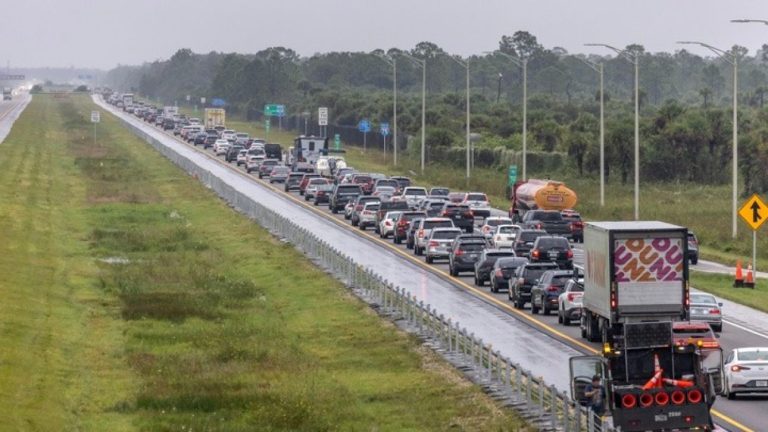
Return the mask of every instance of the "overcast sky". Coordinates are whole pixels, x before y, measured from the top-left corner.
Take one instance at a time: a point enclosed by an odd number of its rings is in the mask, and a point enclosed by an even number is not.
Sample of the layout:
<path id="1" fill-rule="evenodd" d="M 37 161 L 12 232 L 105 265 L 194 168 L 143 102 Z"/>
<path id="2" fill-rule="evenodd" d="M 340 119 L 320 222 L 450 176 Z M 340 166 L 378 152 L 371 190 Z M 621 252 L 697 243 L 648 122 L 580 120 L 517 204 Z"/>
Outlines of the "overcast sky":
<path id="1" fill-rule="evenodd" d="M 733 24 L 728 21 L 735 18 L 768 19 L 768 0 L 397 0 L 10 0 L 4 0 L 0 13 L 1 65 L 10 60 L 11 66 L 67 66 L 111 68 L 119 64 L 134 64 L 167 58 L 180 48 L 190 48 L 197 53 L 212 51 L 250 53 L 272 46 L 287 46 L 304 56 L 326 51 L 369 51 L 376 48 L 411 48 L 420 41 L 432 41 L 449 52 L 462 55 L 476 54 L 496 48 L 501 35 L 521 30 L 531 31 L 545 47 L 561 46 L 572 52 L 608 53 L 600 48 L 584 48 L 584 42 L 601 42 L 621 47 L 637 42 L 651 51 L 675 51 L 677 40 L 697 40 L 724 48 L 739 44 L 747 47 L 752 55 L 768 38 L 768 26 L 760 24 Z M 693 48 L 694 53 L 707 54 L 702 50 Z"/>

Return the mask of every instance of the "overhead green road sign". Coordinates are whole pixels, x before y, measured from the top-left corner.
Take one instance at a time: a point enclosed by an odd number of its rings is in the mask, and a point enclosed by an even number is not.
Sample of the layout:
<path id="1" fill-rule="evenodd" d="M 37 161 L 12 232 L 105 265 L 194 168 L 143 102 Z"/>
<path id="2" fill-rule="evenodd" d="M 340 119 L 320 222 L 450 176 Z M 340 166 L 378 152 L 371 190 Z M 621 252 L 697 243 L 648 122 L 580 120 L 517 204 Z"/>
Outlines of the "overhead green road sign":
<path id="1" fill-rule="evenodd" d="M 512 186 L 516 183 L 517 179 L 517 165 L 510 165 L 508 169 L 508 186 Z"/>
<path id="2" fill-rule="evenodd" d="M 278 104 L 266 104 L 264 108 L 264 115 L 268 116 L 272 116 L 283 117 L 285 114 L 285 106 Z"/>

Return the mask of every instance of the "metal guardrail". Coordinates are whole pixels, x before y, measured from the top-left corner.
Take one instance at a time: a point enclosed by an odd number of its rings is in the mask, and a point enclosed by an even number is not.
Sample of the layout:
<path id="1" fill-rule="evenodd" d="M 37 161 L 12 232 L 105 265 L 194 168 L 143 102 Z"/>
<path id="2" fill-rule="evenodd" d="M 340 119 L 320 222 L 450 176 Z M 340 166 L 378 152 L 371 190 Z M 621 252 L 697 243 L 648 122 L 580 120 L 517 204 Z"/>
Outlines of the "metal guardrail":
<path id="1" fill-rule="evenodd" d="M 429 305 L 419 300 L 404 289 L 384 279 L 373 270 L 357 264 L 352 257 L 287 218 L 251 199 L 200 166 L 169 148 L 141 129 L 123 120 L 124 125 L 177 165 L 209 187 L 238 211 L 244 214 L 277 236 L 294 245 L 321 267 L 348 286 L 363 300 L 406 330 L 419 336 L 436 351 L 460 369 L 495 398 L 519 412 L 528 423 L 542 430 L 573 432 L 610 432 L 614 430 L 591 412 L 572 400 L 565 392 L 561 392 L 518 364 L 510 360 L 455 321 L 445 317 Z"/>

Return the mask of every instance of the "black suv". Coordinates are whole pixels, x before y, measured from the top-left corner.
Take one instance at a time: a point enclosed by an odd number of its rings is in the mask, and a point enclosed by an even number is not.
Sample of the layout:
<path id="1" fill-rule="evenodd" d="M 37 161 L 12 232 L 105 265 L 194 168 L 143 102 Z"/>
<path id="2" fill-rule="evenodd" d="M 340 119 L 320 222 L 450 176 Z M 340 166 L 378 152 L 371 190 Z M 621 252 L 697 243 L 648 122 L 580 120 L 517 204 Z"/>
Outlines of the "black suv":
<path id="1" fill-rule="evenodd" d="M 487 246 L 486 242 L 473 239 L 461 240 L 457 238 L 454 243 L 449 256 L 449 273 L 453 276 L 458 276 L 461 271 L 473 271 L 475 267 L 475 263 L 480 259 L 483 251 Z"/>
<path id="2" fill-rule="evenodd" d="M 509 289 L 509 282 L 511 278 L 515 276 L 515 273 L 518 267 L 528 263 L 527 258 L 515 257 L 503 257 L 496 260 L 491 270 L 490 283 L 490 291 L 496 293 L 500 291 Z"/>
<path id="3" fill-rule="evenodd" d="M 475 266 L 474 279 L 475 286 L 483 286 L 486 281 L 490 280 L 491 272 L 495 262 L 500 258 L 505 257 L 514 257 L 516 256 L 514 252 L 510 250 L 492 249 L 487 249 L 483 251 L 482 255 Z"/>
<path id="4" fill-rule="evenodd" d="M 543 273 L 536 284 L 531 289 L 531 314 L 537 314 L 541 308 L 544 315 L 549 315 L 550 311 L 556 311 L 558 308 L 558 303 L 559 295 L 562 293 L 567 282 L 573 278 L 573 271 L 567 270 L 548 270 Z"/>
<path id="5" fill-rule="evenodd" d="M 226 161 L 231 163 L 232 162 L 236 162 L 238 153 L 245 148 L 244 147 L 240 145 L 232 145 L 227 151 L 225 158 Z"/>
<path id="6" fill-rule="evenodd" d="M 698 240 L 696 236 L 692 231 L 688 231 L 687 235 L 688 251 L 688 257 L 690 264 L 695 265 L 698 263 L 699 255 L 699 244 Z"/>
<path id="7" fill-rule="evenodd" d="M 286 193 L 292 190 L 299 190 L 299 184 L 304 176 L 304 172 L 291 172 L 285 182 L 284 188 Z"/>
<path id="8" fill-rule="evenodd" d="M 354 199 L 363 194 L 362 188 L 358 185 L 354 184 L 342 184 L 338 185 L 335 185 L 331 194 L 329 205 L 331 212 L 335 214 L 344 209 L 345 206 L 349 201 Z"/>
<path id="9" fill-rule="evenodd" d="M 573 251 L 567 238 L 558 236 L 539 236 L 535 241 L 529 255 L 530 262 L 555 262 L 562 269 L 573 269 Z"/>
<path id="10" fill-rule="evenodd" d="M 512 248 L 515 252 L 517 256 L 524 257 L 528 257 L 535 241 L 538 237 L 548 235 L 544 230 L 531 230 L 523 229 L 518 232 L 515 238 Z"/>
<path id="11" fill-rule="evenodd" d="M 454 226 L 464 229 L 468 234 L 474 231 L 474 214 L 468 205 L 454 204 L 455 203 L 446 202 L 443 207 L 440 213 L 440 216 L 452 219 Z"/>
<path id="12" fill-rule="evenodd" d="M 515 308 L 522 309 L 526 303 L 530 301 L 532 288 L 545 271 L 559 269 L 555 263 L 548 262 L 546 263 L 529 263 L 519 267 L 514 275 L 509 282 L 508 298 L 513 304 Z"/>

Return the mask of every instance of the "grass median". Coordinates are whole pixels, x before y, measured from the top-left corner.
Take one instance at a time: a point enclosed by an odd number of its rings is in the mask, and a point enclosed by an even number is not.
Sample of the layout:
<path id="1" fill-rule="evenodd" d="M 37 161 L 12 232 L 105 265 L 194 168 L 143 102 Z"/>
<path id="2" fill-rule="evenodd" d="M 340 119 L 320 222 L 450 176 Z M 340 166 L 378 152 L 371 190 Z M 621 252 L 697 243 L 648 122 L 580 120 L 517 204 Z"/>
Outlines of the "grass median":
<path id="1" fill-rule="evenodd" d="M 0 353 L 0 388 L 14 390 L 0 392 L 0 423 L 14 429 L 59 430 L 490 430 L 513 430 L 523 423 L 500 407 L 441 359 L 379 317 L 290 246 L 280 242 L 229 207 L 105 114 L 97 127 L 96 144 L 88 115 L 94 107 L 85 95 L 62 98 L 37 95 L 0 150 L 0 225 L 7 239 L 0 244 L 4 279 L 0 284 L 0 326 L 4 331 L 4 348 Z"/>

